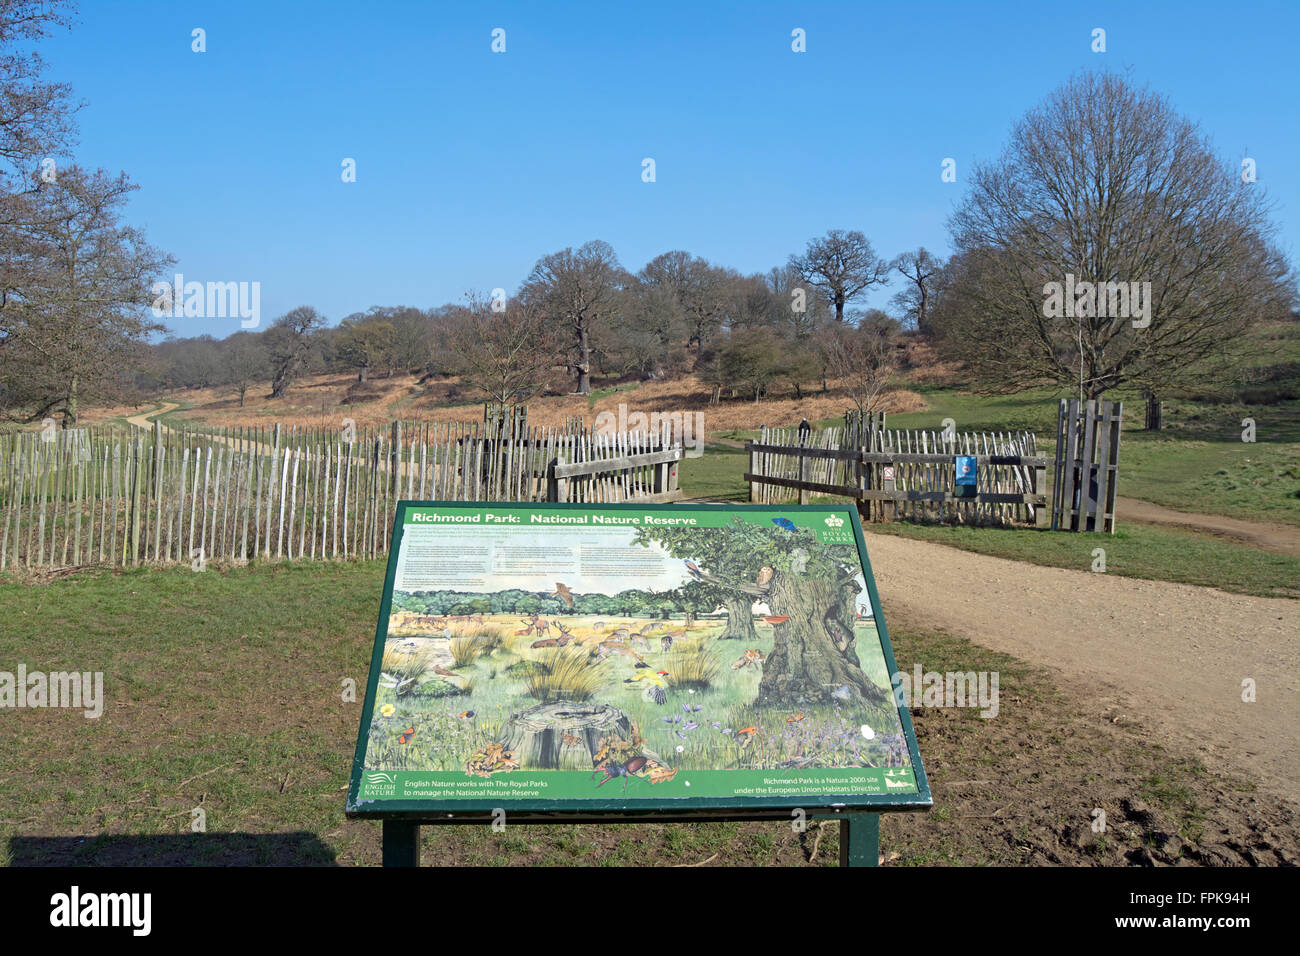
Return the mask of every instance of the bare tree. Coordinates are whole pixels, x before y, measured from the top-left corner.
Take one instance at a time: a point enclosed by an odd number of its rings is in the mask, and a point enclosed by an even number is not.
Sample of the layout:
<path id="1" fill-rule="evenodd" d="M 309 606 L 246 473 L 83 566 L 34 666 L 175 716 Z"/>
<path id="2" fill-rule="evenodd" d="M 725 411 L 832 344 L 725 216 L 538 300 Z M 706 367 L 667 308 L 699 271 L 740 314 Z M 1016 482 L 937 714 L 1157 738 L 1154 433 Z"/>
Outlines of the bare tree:
<path id="1" fill-rule="evenodd" d="M 734 300 L 735 284 L 741 277 L 732 270 L 712 265 L 706 260 L 681 250 L 675 250 L 657 256 L 643 268 L 638 278 L 648 287 L 670 291 L 687 324 L 687 346 L 695 350 L 697 357 L 705 344 L 722 329 Z"/>
<path id="2" fill-rule="evenodd" d="M 922 246 L 914 252 L 906 252 L 895 258 L 890 265 L 908 280 L 908 285 L 893 297 L 892 304 L 909 318 L 917 330 L 923 334 L 930 333 L 929 323 L 930 305 L 933 299 L 934 279 L 943 267 L 943 262 L 932 255 Z"/>
<path id="3" fill-rule="evenodd" d="M 148 244 L 140 230 L 121 225 L 118 218 L 134 187 L 123 173 L 115 177 L 101 170 L 89 174 L 75 165 L 61 170 L 54 182 L 45 182 L 30 198 L 31 219 L 6 230 L 27 256 L 22 287 L 10 290 L 4 308 L 0 403 L 25 409 L 32 419 L 59 412 L 65 428 L 77 423 L 81 402 L 89 397 L 104 398 L 122 383 L 124 373 L 136 364 L 147 336 L 165 328 L 148 315 L 152 283 L 173 260 Z"/>
<path id="4" fill-rule="evenodd" d="M 294 380 L 301 373 L 312 344 L 312 336 L 325 327 L 325 319 L 311 306 L 299 306 L 277 319 L 263 335 L 267 345 L 272 373 L 272 398 L 282 398 Z"/>
<path id="5" fill-rule="evenodd" d="M 484 394 L 490 400 L 503 405 L 522 402 L 538 394 L 548 386 L 557 363 L 556 332 L 554 325 L 536 302 L 515 298 L 504 303 L 504 309 L 494 310 L 490 302 L 481 296 L 471 295 L 467 306 L 445 318 L 440 328 L 442 344 L 451 361 L 451 367 L 465 382 Z"/>
<path id="6" fill-rule="evenodd" d="M 611 320 L 618 303 L 619 291 L 625 280 L 625 275 L 611 246 L 603 241 L 591 241 L 574 251 L 570 248 L 543 257 L 534 267 L 520 294 L 525 299 L 553 324 L 567 329 L 571 344 L 565 365 L 575 374 L 575 391 L 581 395 L 591 392 L 590 379 L 593 331 Z"/>
<path id="7" fill-rule="evenodd" d="M 646 282 L 642 277 L 634 277 L 625 286 L 612 323 L 594 330 L 593 345 L 602 371 L 613 369 L 623 373 L 632 372 L 653 379 L 689 367 L 689 359 L 685 352 L 689 326 L 688 320 L 672 288 Z"/>
<path id="8" fill-rule="evenodd" d="M 334 350 L 339 359 L 350 368 L 357 370 L 358 381 L 366 383 L 372 370 L 378 366 L 392 363 L 391 356 L 397 334 L 393 323 L 382 318 L 360 315 L 349 317 L 340 322 L 334 342 Z"/>
<path id="9" fill-rule="evenodd" d="M 1107 73 L 1085 73 L 1074 76 L 1014 126 L 1009 147 L 998 162 L 975 167 L 971 190 L 951 221 L 957 256 L 939 307 L 947 351 L 971 365 L 983 388 L 1012 391 L 1044 384 L 1074 387 L 1091 399 L 1127 382 L 1152 390 L 1190 384 L 1240 361 L 1252 317 L 1278 311 L 1293 301 L 1294 280 L 1284 257 L 1273 244 L 1268 205 L 1257 185 L 1242 183 L 1231 165 L 1219 159 L 1193 123 L 1177 114 L 1166 99 Z"/>
<path id="10" fill-rule="evenodd" d="M 888 391 L 898 367 L 897 324 L 882 312 L 874 309 L 860 319 L 858 325 L 839 324 L 825 328 L 820 338 L 828 372 L 831 378 L 839 380 L 844 391 L 862 415 L 879 410 L 884 394 Z"/>
<path id="11" fill-rule="evenodd" d="M 804 254 L 790 257 L 789 263 L 803 279 L 823 294 L 834 309 L 836 322 L 843 322 L 845 306 L 868 288 L 888 281 L 888 264 L 876 255 L 870 242 L 862 232 L 831 229 L 824 238 L 811 239 Z"/>
<path id="12" fill-rule="evenodd" d="M 246 392 L 253 382 L 265 376 L 267 368 L 267 355 L 256 334 L 244 331 L 233 334 L 223 342 L 225 376 L 227 383 L 233 385 L 239 395 L 240 407 L 244 407 Z"/>

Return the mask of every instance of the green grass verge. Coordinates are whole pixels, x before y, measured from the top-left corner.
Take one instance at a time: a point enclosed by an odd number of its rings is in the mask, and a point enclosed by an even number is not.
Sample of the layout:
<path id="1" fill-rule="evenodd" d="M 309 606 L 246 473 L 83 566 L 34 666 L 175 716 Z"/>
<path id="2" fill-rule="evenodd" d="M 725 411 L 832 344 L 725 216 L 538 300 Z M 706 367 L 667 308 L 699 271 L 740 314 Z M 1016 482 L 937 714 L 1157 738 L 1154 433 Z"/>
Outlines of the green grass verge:
<path id="1" fill-rule="evenodd" d="M 742 478 L 748 467 L 748 457 L 743 449 L 715 443 L 707 443 L 702 457 L 685 459 L 680 466 L 678 475 L 679 487 L 685 498 L 707 498 L 712 500 L 748 502 L 748 486 Z"/>
<path id="2" fill-rule="evenodd" d="M 1090 533 L 1054 533 L 1046 530 L 896 523 L 870 525 L 868 531 L 934 542 L 970 551 L 1041 565 L 1088 571 L 1092 569 L 1097 548 L 1104 549 L 1106 574 L 1221 588 L 1228 591 L 1259 596 L 1300 597 L 1300 558 L 1269 552 L 1180 529 L 1136 524 L 1122 524 L 1113 535 Z"/>

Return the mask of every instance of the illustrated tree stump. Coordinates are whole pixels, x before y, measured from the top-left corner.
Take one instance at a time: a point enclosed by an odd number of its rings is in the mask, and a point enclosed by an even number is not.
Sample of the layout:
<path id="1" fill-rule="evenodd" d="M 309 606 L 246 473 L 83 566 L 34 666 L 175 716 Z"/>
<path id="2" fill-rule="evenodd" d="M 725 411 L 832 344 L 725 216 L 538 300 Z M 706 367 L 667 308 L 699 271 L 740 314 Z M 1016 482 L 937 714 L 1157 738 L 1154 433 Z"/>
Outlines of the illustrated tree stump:
<path id="1" fill-rule="evenodd" d="M 610 705 L 558 701 L 538 705 L 527 710 L 512 714 L 501 732 L 500 741 L 519 763 L 521 768 L 591 770 L 603 739 L 614 738 L 629 741 L 633 738 L 632 721 L 624 712 Z M 638 752 L 653 759 L 659 759 L 653 753 L 643 748 Z"/>

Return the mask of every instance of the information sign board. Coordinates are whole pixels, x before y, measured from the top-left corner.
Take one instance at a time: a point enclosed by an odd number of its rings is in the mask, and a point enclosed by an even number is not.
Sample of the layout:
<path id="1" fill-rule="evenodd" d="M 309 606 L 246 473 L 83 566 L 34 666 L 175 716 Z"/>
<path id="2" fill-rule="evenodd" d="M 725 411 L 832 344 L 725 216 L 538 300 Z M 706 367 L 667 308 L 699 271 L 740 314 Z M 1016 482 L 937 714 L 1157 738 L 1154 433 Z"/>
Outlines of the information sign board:
<path id="1" fill-rule="evenodd" d="M 407 501 L 399 503 L 347 805 L 348 816 L 435 821 L 499 810 L 509 813 L 725 811 L 760 816 L 821 808 L 900 809 L 930 806 L 931 798 L 906 707 L 900 707 L 890 680 L 896 669 L 856 510 L 844 505 L 775 508 L 719 505 L 466 504 Z"/>

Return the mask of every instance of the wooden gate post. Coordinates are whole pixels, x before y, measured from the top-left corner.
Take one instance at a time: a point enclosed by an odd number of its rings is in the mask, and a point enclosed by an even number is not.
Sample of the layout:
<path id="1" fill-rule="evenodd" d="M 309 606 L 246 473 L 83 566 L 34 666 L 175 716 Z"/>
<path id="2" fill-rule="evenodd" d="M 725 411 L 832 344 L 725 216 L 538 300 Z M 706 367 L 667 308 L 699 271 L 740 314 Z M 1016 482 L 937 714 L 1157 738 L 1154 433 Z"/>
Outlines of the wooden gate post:
<path id="1" fill-rule="evenodd" d="M 895 465 L 891 463 L 882 467 L 881 491 L 892 493 L 896 491 Z M 898 500 L 882 500 L 880 510 L 881 520 L 892 521 L 897 521 Z"/>
<path id="2" fill-rule="evenodd" d="M 1051 524 L 1052 514 L 1052 505 L 1049 498 L 1044 504 L 1034 506 L 1035 524 L 1036 528 L 1047 528 Z M 1046 466 L 1039 466 L 1032 469 L 1032 476 L 1031 491 L 1035 494 L 1045 494 L 1046 488 Z"/>
<path id="3" fill-rule="evenodd" d="M 547 487 L 545 500 L 549 502 L 558 502 L 565 501 L 567 496 L 567 482 L 556 477 L 556 467 L 563 464 L 564 460 L 562 456 L 557 456 L 548 463 L 547 470 Z"/>
<path id="4" fill-rule="evenodd" d="M 752 476 L 758 474 L 758 454 L 753 448 L 753 444 L 751 441 L 749 452 L 749 472 Z M 755 503 L 759 501 L 759 483 L 751 481 L 749 485 L 749 503 Z"/>

